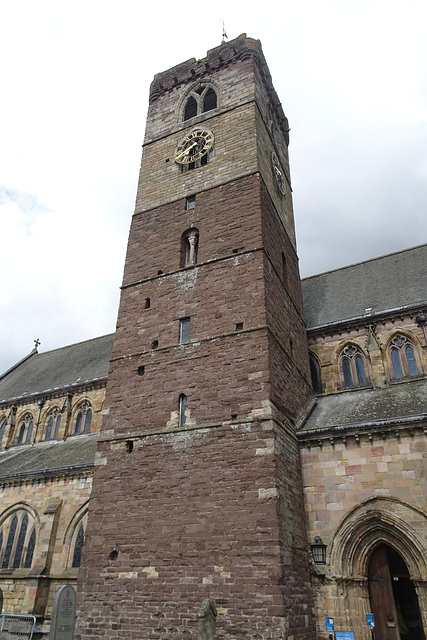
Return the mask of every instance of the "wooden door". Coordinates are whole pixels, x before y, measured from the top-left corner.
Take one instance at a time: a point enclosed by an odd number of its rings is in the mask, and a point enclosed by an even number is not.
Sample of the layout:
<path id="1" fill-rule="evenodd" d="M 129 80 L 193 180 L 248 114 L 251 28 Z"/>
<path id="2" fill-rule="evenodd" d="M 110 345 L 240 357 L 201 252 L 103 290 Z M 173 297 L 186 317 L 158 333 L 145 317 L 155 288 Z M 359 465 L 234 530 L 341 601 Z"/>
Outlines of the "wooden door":
<path id="1" fill-rule="evenodd" d="M 396 608 L 394 599 L 390 572 L 385 545 L 381 545 L 373 553 L 370 559 L 368 569 L 368 580 L 370 600 L 375 624 L 375 640 L 400 640 L 400 636 Z"/>

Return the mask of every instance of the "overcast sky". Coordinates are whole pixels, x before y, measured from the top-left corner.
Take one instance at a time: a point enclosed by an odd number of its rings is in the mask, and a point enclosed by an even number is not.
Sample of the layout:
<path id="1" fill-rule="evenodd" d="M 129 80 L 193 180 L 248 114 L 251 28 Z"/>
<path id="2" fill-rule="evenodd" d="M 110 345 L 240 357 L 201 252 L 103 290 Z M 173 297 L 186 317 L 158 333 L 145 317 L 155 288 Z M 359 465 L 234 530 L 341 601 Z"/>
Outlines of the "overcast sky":
<path id="1" fill-rule="evenodd" d="M 188 3 L 135 0 L 4 0 L 0 4 L 0 54 L 2 62 L 2 98 L 0 104 L 0 210 L 1 248 L 0 371 L 4 371 L 31 351 L 35 337 L 41 340 L 40 352 L 114 331 L 129 225 L 134 206 L 150 83 L 154 75 L 192 57 L 202 58 L 221 41 L 223 19 L 229 40 L 244 32 L 261 41 L 272 77 L 291 127 L 290 159 L 301 274 L 305 276 L 427 242 L 427 0 L 291 0 L 254 2 L 245 0 Z"/>

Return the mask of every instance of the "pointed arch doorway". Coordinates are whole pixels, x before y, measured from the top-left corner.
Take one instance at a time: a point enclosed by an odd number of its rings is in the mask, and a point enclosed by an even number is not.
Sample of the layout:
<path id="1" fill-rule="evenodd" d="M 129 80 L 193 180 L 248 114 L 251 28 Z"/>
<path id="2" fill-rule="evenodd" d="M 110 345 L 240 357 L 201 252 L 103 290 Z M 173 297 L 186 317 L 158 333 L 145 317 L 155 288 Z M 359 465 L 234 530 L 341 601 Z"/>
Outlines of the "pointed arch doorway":
<path id="1" fill-rule="evenodd" d="M 405 562 L 399 553 L 387 544 L 381 544 L 375 548 L 369 559 L 368 566 L 368 579 L 370 603 L 375 623 L 375 640 L 425 640 L 425 635 L 423 631 L 421 615 L 417 595 Z"/>

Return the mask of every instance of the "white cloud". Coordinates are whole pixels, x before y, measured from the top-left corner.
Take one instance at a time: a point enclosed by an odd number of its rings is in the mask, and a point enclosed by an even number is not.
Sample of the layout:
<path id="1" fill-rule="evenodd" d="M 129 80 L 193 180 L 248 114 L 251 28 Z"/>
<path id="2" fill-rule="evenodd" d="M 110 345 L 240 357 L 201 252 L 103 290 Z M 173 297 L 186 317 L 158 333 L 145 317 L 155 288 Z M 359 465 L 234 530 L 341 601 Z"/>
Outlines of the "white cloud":
<path id="1" fill-rule="evenodd" d="M 169 1 L 149 7 L 138 0 L 73 2 L 19 0 L 0 5 L 0 50 L 4 99 L 0 105 L 0 166 L 1 282 L 0 369 L 5 369 L 30 351 L 37 336 L 45 350 L 114 330 L 127 236 L 135 198 L 149 87 L 154 74 L 192 57 L 201 58 L 221 41 L 223 17 L 230 40 L 243 32 L 262 41 L 270 73 L 291 125 L 291 168 L 301 269 L 306 275 L 416 244 L 426 240 L 427 100 L 425 25 L 427 21 L 427 6 L 424 0 L 307 0 L 263 3 L 263 11 L 242 2 L 218 2 L 215 10 L 200 3 L 191 19 L 179 4 Z"/>

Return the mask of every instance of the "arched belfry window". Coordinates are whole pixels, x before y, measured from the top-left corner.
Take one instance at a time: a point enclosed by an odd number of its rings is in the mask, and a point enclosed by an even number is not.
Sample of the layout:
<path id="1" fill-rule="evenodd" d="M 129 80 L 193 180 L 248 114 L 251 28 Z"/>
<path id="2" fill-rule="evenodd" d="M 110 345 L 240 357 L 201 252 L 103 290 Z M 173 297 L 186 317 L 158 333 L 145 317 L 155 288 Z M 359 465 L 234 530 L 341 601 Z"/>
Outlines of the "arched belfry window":
<path id="1" fill-rule="evenodd" d="M 363 386 L 367 384 L 367 378 L 365 368 L 364 358 L 358 348 L 353 345 L 348 345 L 342 351 L 340 360 L 343 383 L 344 388 L 350 388 L 359 386 Z"/>
<path id="2" fill-rule="evenodd" d="M 183 121 L 186 121 L 192 118 L 217 108 L 218 104 L 217 94 L 214 88 L 208 84 L 202 84 L 197 87 L 190 92 L 184 105 L 183 117 Z"/>
<path id="3" fill-rule="evenodd" d="M 216 108 L 217 108 L 217 97 L 216 93 L 212 87 L 209 87 L 205 93 L 204 92 L 203 107 L 203 112 L 207 112 Z"/>
<path id="4" fill-rule="evenodd" d="M 181 268 L 187 266 L 195 265 L 198 261 L 199 239 L 199 232 L 197 228 L 192 228 L 187 230 L 182 234 L 181 239 L 180 266 Z"/>
<path id="5" fill-rule="evenodd" d="M 185 121 L 190 119 L 196 116 L 197 114 L 198 107 L 196 99 L 192 96 L 190 96 L 187 101 L 185 105 L 184 116 L 183 120 Z"/>
<path id="6" fill-rule="evenodd" d="M 399 334 L 393 337 L 390 344 L 390 356 L 393 369 L 394 379 L 402 379 L 408 377 L 415 377 L 420 375 L 415 354 L 414 345 L 410 342 L 406 336 Z"/>
<path id="7" fill-rule="evenodd" d="M 34 520 L 28 512 L 23 509 L 19 509 L 3 521 L 1 526 L 0 537 L 1 569 L 31 568 L 33 559 L 36 542 L 36 532 Z M 2 542 L 6 541 L 4 548 Z"/>
<path id="8" fill-rule="evenodd" d="M 19 426 L 18 434 L 17 445 L 30 444 L 31 442 L 33 432 L 34 424 L 33 416 L 29 413 L 27 413 L 21 422 Z"/>
<path id="9" fill-rule="evenodd" d="M 92 408 L 89 402 L 85 401 L 79 408 L 76 415 L 75 424 L 74 434 L 77 435 L 83 433 L 89 433 L 90 431 L 92 416 Z"/>

